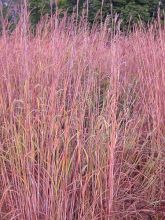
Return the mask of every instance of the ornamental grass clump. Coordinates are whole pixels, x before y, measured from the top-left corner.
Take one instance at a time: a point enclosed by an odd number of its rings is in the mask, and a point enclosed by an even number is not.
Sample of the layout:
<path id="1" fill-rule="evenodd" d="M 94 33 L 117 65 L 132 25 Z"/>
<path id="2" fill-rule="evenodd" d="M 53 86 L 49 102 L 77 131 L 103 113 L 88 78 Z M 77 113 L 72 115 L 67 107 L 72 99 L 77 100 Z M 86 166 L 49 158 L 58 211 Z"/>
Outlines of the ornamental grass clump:
<path id="1" fill-rule="evenodd" d="M 77 28 L 74 20 L 65 18 L 60 21 L 53 17 L 51 21 L 42 21 L 37 27 L 35 35 L 31 33 L 27 20 L 23 18 L 18 24 L 15 30 L 10 34 L 4 29 L 0 41 L 0 219 L 45 220 L 89 220 L 146 219 L 164 219 L 165 213 L 164 195 L 165 191 L 165 125 L 165 33 L 164 28 L 157 28 L 158 23 L 153 24 L 147 31 L 139 27 L 127 36 L 117 31 L 114 36 L 106 27 L 89 29 L 87 24 L 82 21 Z"/>

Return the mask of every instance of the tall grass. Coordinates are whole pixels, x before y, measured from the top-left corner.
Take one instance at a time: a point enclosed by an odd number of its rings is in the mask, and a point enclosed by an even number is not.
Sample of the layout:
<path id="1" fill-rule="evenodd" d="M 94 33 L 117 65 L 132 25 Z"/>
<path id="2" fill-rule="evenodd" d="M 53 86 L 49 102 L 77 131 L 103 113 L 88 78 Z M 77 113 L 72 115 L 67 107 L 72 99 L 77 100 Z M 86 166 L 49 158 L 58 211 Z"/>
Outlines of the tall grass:
<path id="1" fill-rule="evenodd" d="M 14 32 L 10 35 L 4 30 L 0 40 L 0 197 L 0 219 L 7 220 L 103 220 L 134 219 L 143 220 L 152 219 L 159 220 L 165 218 L 165 122 L 165 31 L 157 22 L 146 31 L 141 27 L 137 28 L 129 35 L 125 37 L 119 30 L 114 36 L 106 27 L 89 29 L 86 23 L 81 22 L 77 28 L 72 18 L 69 22 L 66 18 L 59 22 L 56 18 L 50 22 L 43 21 L 38 25 L 35 37 L 29 30 L 29 25 L 24 17 L 17 26 Z"/>

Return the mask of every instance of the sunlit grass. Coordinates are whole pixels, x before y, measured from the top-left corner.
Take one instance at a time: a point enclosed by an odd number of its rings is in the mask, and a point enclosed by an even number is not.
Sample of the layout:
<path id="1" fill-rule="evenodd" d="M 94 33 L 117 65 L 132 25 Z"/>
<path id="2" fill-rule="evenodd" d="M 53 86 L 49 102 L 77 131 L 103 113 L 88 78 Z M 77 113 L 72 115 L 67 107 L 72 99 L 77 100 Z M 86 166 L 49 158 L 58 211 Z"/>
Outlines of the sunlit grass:
<path id="1" fill-rule="evenodd" d="M 147 32 L 139 28 L 128 36 L 124 36 L 119 32 L 112 38 L 109 32 L 105 27 L 99 30 L 95 27 L 90 32 L 85 24 L 76 29 L 73 20 L 67 23 L 65 19 L 52 27 L 53 21 L 39 24 L 35 37 L 30 33 L 26 22 L 20 21 L 16 29 L 10 36 L 5 31 L 0 39 L 0 175 L 0 219 L 21 219 L 32 220 L 36 219 L 75 220 L 143 219 L 164 219 L 165 163 L 165 129 L 164 125 L 165 121 L 165 34 L 164 29 L 157 29 L 157 25 L 150 27 Z"/>

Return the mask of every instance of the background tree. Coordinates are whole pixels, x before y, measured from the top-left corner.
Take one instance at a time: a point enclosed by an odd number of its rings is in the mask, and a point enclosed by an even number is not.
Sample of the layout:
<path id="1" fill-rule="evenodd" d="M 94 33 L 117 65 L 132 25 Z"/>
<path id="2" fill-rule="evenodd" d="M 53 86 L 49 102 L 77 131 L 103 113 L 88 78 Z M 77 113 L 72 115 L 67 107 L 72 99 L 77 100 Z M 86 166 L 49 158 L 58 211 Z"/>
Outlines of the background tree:
<path id="1" fill-rule="evenodd" d="M 77 11 L 80 17 L 84 8 L 85 11 L 88 8 L 88 18 L 89 22 L 93 23 L 95 21 L 104 21 L 107 16 L 112 17 L 117 13 L 122 21 L 122 25 L 125 29 L 130 24 L 136 23 L 140 19 L 146 23 L 150 21 L 157 16 L 158 7 L 159 8 L 162 16 L 165 9 L 165 0 L 58 0 L 58 5 L 59 13 L 66 9 L 69 16 L 75 11 L 78 5 Z M 51 14 L 56 12 L 57 6 L 55 3 L 55 0 L 27 0 L 29 9 L 31 13 L 31 21 L 32 25 L 36 25 L 40 19 L 41 16 L 47 14 L 50 16 Z M 3 4 L 6 11 L 5 5 L 12 2 L 12 5 L 21 4 L 22 0 L 0 0 Z M 87 6 L 88 2 L 88 7 Z"/>

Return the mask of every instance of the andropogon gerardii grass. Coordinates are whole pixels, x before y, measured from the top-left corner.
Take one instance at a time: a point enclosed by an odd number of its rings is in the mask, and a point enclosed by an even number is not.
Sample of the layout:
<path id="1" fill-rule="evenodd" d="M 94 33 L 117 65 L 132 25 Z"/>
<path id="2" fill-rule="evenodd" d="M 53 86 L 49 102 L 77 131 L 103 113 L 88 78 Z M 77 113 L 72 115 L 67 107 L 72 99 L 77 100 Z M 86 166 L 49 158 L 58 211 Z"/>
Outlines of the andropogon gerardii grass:
<path id="1" fill-rule="evenodd" d="M 21 20 L 11 35 L 4 30 L 0 40 L 0 219 L 45 220 L 99 220 L 135 219 L 142 220 L 153 219 L 158 220 L 165 218 L 165 203 L 164 199 L 165 187 L 165 101 L 165 33 L 164 28 L 157 28 L 157 22 L 146 31 L 139 27 L 126 37 L 118 31 L 113 37 L 106 27 L 89 29 L 85 22 L 76 27 L 73 19 L 68 22 L 66 18 L 59 22 L 53 17 L 50 22 L 42 21 L 37 27 L 35 36 L 30 32 L 27 19 Z"/>

